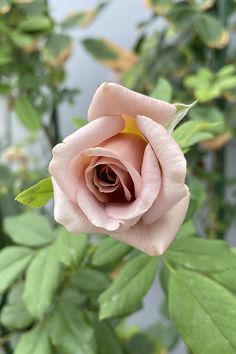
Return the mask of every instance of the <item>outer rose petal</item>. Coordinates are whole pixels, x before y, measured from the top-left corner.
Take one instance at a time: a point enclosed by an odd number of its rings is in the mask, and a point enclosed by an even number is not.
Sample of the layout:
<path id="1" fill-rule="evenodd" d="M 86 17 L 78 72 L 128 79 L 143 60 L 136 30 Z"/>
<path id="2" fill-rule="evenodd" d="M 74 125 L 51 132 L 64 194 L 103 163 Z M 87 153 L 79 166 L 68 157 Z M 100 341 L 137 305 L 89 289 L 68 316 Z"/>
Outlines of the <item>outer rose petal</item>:
<path id="1" fill-rule="evenodd" d="M 79 156 L 87 149 L 100 144 L 111 137 L 119 133 L 124 127 L 124 120 L 120 117 L 111 117 L 105 116 L 83 127 L 63 140 L 63 143 L 56 145 L 53 150 L 53 158 L 49 166 L 49 172 L 55 179 L 60 188 L 70 201 L 77 202 L 77 195 L 78 179 L 76 173 L 77 166 L 76 165 Z"/>
<path id="2" fill-rule="evenodd" d="M 52 178 L 54 193 L 54 217 L 57 222 L 65 226 L 67 230 L 73 233 L 78 233 L 82 232 L 91 233 L 105 233 L 107 232 L 104 228 L 99 228 L 91 224 L 87 218 L 78 206 L 69 200 L 61 190 L 54 178 Z"/>
<path id="3" fill-rule="evenodd" d="M 166 130 L 160 125 L 149 118 L 141 116 L 137 116 L 137 125 L 149 142 L 153 149 L 159 161 L 162 171 L 162 183 L 159 195 L 149 210 L 143 215 L 143 222 L 147 224 L 153 224 L 160 218 L 186 195 L 186 188 L 185 184 L 186 172 L 186 160 L 180 148 L 176 142 Z"/>
<path id="4" fill-rule="evenodd" d="M 175 237 L 180 227 L 184 220 L 188 207 L 189 203 L 190 195 L 188 191 L 187 186 L 185 186 L 187 194 L 180 202 L 173 207 L 160 219 L 155 223 L 151 225 L 147 225 L 143 224 L 141 220 L 133 227 L 129 230 L 125 232 L 117 234 L 112 237 L 114 237 L 122 242 L 129 244 L 134 247 L 152 256 L 160 255 L 163 254 Z"/>
<path id="5" fill-rule="evenodd" d="M 142 115 L 150 117 L 155 121 L 164 126 L 168 126 L 176 112 L 175 106 L 166 102 L 152 98 L 146 96 L 130 90 L 117 84 L 111 83 L 103 83 L 96 91 L 88 112 L 88 120 L 91 121 L 105 115 L 117 115 L 117 114 L 133 116 Z"/>

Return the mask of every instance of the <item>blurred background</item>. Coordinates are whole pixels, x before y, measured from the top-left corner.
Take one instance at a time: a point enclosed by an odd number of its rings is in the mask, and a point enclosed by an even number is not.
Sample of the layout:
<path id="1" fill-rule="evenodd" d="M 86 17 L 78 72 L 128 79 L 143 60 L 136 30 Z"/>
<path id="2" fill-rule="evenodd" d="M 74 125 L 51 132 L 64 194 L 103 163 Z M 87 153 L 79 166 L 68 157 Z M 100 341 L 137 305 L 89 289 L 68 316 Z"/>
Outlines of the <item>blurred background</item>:
<path id="1" fill-rule="evenodd" d="M 163 0 L 139 0 L 100 2 L 93 0 L 69 0 L 65 2 L 56 0 L 14 1 L 0 0 L 0 184 L 0 210 L 2 234 L 1 247 L 5 247 L 12 242 L 4 225 L 4 219 L 25 212 L 25 208 L 13 200 L 20 191 L 47 176 L 47 167 L 51 154 L 51 148 L 63 138 L 85 124 L 88 108 L 96 88 L 104 81 L 121 83 L 130 88 L 150 96 L 173 102 L 191 103 L 198 99 L 197 105 L 192 109 L 184 123 L 174 132 L 174 136 L 186 154 L 189 166 L 188 183 L 192 194 L 188 220 L 188 229 L 202 237 L 213 239 L 226 239 L 235 247 L 235 194 L 236 176 L 235 143 L 236 124 L 236 67 L 235 63 L 236 45 L 235 35 L 236 25 L 236 1 L 192 0 L 187 1 Z M 147 329 L 167 316 L 164 304 L 165 282 L 162 277 L 161 283 L 157 280 L 145 298 L 143 309 L 130 317 L 127 323 Z M 184 354 L 187 348 L 179 338 L 177 346 L 175 333 L 169 343 L 168 353 Z M 7 333 L 11 330 L 3 322 L 2 333 Z M 3 346 L 3 354 L 14 352 Z M 42 213 L 50 215 L 50 207 Z M 147 353 L 141 350 L 135 354 Z M 1 307 L 7 302 L 5 298 Z"/>

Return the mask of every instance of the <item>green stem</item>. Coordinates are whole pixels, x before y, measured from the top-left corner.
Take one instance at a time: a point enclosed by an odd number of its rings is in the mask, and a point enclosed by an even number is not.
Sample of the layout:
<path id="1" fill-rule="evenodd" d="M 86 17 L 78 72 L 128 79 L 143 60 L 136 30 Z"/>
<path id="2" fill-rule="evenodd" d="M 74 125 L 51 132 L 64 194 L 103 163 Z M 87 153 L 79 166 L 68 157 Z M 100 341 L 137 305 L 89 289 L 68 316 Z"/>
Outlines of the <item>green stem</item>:
<path id="1" fill-rule="evenodd" d="M 217 197 L 218 202 L 216 204 L 217 209 L 216 212 L 216 223 L 220 225 L 216 232 L 216 238 L 223 239 L 225 234 L 225 211 L 224 207 L 225 193 L 225 162 L 226 148 L 224 147 L 215 153 L 215 159 L 216 163 L 215 168 L 219 175 L 219 179 L 215 185 L 215 190 Z M 216 7 L 218 19 L 220 20 L 223 26 L 226 26 L 227 24 L 228 6 L 227 1 L 217 0 Z M 216 64 L 216 69 L 219 69 L 225 65 L 226 61 L 226 53 L 227 49 L 226 47 L 220 51 L 217 49 L 216 56 L 217 59 Z M 226 103 L 223 99 L 220 100 L 218 105 L 220 109 L 224 111 L 226 108 Z"/>
<path id="2" fill-rule="evenodd" d="M 54 144 L 55 145 L 60 142 L 60 137 L 59 120 L 58 122 L 59 118 L 58 115 L 57 108 L 56 104 L 53 101 L 53 106 L 51 116 L 51 122 L 53 130 Z"/>

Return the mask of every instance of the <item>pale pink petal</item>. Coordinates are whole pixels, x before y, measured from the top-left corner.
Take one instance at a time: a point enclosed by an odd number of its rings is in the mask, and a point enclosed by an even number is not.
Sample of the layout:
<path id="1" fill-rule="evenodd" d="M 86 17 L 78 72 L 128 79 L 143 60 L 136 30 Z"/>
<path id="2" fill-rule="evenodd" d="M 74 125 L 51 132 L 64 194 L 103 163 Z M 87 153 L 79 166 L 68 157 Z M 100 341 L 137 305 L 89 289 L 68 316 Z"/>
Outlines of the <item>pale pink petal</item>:
<path id="1" fill-rule="evenodd" d="M 83 232 L 88 233 L 106 233 L 106 230 L 103 228 L 98 228 L 90 223 L 90 222 L 77 205 L 70 201 L 68 199 L 62 191 L 54 179 L 52 178 L 54 193 L 54 217 L 57 222 L 65 226 L 67 230 L 73 233 L 79 233 Z"/>
<path id="2" fill-rule="evenodd" d="M 106 116 L 88 124 L 71 135 L 64 139 L 63 143 L 56 145 L 53 150 L 53 157 L 49 166 L 49 172 L 55 179 L 60 188 L 71 201 L 76 202 L 77 200 L 77 188 L 78 184 L 77 171 L 77 165 L 78 159 L 83 152 L 85 150 L 90 147 L 96 146 L 123 130 L 124 126 L 124 120 L 120 117 L 110 117 Z"/>
<path id="3" fill-rule="evenodd" d="M 179 201 L 186 195 L 185 181 L 186 175 L 186 160 L 180 148 L 176 142 L 166 130 L 165 128 L 146 117 L 138 116 L 137 119 L 137 125 L 149 142 L 153 149 L 159 161 L 162 172 L 162 183 L 159 195 L 153 204 L 151 208 L 147 211 L 143 217 L 143 222 L 149 224 L 153 223 L 160 218 Z"/>
<path id="4" fill-rule="evenodd" d="M 128 188 L 132 189 L 130 185 L 131 179 L 124 165 L 121 164 L 118 160 L 110 158 L 104 157 L 94 157 L 85 171 L 85 179 L 87 186 L 92 193 L 96 196 L 98 200 L 104 203 L 108 202 L 113 197 L 106 194 L 114 192 L 122 186 L 126 200 L 131 201 L 132 196 Z M 115 183 L 111 184 L 112 183 L 107 183 L 99 179 L 95 172 L 95 168 L 100 165 L 107 165 L 113 170 L 117 177 Z"/>
<path id="5" fill-rule="evenodd" d="M 88 189 L 85 178 L 85 170 L 87 165 L 82 161 L 87 158 L 83 156 L 80 159 L 77 168 L 77 176 L 78 180 L 77 193 L 77 202 L 80 208 L 92 224 L 99 228 L 103 228 L 109 231 L 114 231 L 120 229 L 120 222 L 109 217 L 105 211 L 105 204 L 99 201 L 95 195 Z"/>
<path id="6" fill-rule="evenodd" d="M 160 255 L 164 253 L 171 243 L 175 237 L 180 227 L 183 222 L 188 208 L 190 195 L 187 191 L 187 195 L 167 212 L 164 216 L 155 223 L 150 225 L 146 225 L 142 223 L 142 219 L 133 227 L 126 232 L 120 233 L 112 236 L 120 241 L 128 244 L 152 256 Z"/>
<path id="7" fill-rule="evenodd" d="M 103 83 L 97 90 L 94 96 L 88 112 L 88 119 L 91 121 L 105 115 L 117 115 L 117 114 L 133 116 L 142 115 L 147 116 L 164 126 L 168 126 L 176 112 L 175 106 L 166 102 L 149 97 L 130 90 L 114 83 Z"/>
<path id="8" fill-rule="evenodd" d="M 84 153 L 85 156 L 98 156 L 116 159 L 122 163 L 124 165 L 133 181 L 135 193 L 136 197 L 138 195 L 141 187 L 141 178 L 139 173 L 133 165 L 132 165 L 126 160 L 121 157 L 120 152 L 121 151 L 117 151 L 117 153 L 115 153 L 111 151 L 106 149 L 106 148 L 97 147 L 95 148 L 87 149 Z"/>
<path id="9" fill-rule="evenodd" d="M 121 162 L 124 161 L 128 162 L 131 165 L 139 172 L 141 171 L 143 156 L 144 152 L 147 142 L 139 136 L 134 134 L 127 133 L 123 133 L 115 136 L 102 144 L 101 147 L 102 147 L 112 152 L 118 156 Z"/>
<path id="10" fill-rule="evenodd" d="M 160 189 L 161 183 L 161 172 L 159 166 L 158 161 L 150 145 L 147 145 L 144 156 L 141 174 L 141 189 L 139 194 L 133 202 L 125 204 L 123 203 L 110 203 L 106 205 L 105 209 L 108 215 L 114 219 L 121 220 L 123 225 L 128 226 L 133 226 L 149 209 L 157 198 Z"/>
<path id="11" fill-rule="evenodd" d="M 121 169 L 116 166 L 113 166 L 111 163 L 110 165 L 112 169 L 113 169 L 117 176 L 122 186 L 126 200 L 129 201 L 132 199 L 131 189 L 132 189 L 131 183 L 131 179 L 128 173 L 125 171 Z"/>

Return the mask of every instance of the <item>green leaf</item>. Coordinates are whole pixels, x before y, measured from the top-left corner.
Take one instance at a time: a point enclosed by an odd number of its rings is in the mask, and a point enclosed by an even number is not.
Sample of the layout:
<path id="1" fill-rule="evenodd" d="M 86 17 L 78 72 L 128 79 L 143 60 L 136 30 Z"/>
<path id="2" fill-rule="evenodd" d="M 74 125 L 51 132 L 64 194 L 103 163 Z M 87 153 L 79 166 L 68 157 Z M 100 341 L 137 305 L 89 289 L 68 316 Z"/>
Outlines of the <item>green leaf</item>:
<path id="1" fill-rule="evenodd" d="M 236 256 L 231 250 L 226 242 L 219 240 L 209 240 L 198 238 L 177 238 L 173 243 L 169 249 L 164 255 L 163 257 L 168 260 L 178 265 L 191 269 L 203 272 L 214 272 L 229 269 L 236 265 Z"/>
<path id="2" fill-rule="evenodd" d="M 150 257 L 146 255 L 142 254 L 130 260 L 105 292 L 101 294 L 99 298 L 100 310 L 99 318 L 102 319 L 114 316 L 118 316 L 127 314 L 133 311 L 139 307 L 143 298 L 150 287 L 156 274 L 157 266 L 157 258 Z"/>
<path id="3" fill-rule="evenodd" d="M 175 128 L 179 123 L 186 115 L 191 108 L 198 102 L 196 101 L 191 104 L 187 105 L 180 103 L 178 103 L 174 104 L 176 108 L 176 112 L 170 124 L 167 128 L 168 132 L 171 133 L 172 133 Z"/>
<path id="4" fill-rule="evenodd" d="M 94 57 L 98 60 L 114 60 L 118 59 L 119 55 L 118 54 L 114 49 L 110 47 L 108 42 L 105 41 L 107 40 L 101 39 L 87 38 L 82 41 L 83 44 L 87 51 Z"/>
<path id="5" fill-rule="evenodd" d="M 166 101 L 170 101 L 172 97 L 172 87 L 168 80 L 162 77 L 160 77 L 157 82 L 150 96 L 157 99 Z"/>
<path id="6" fill-rule="evenodd" d="M 195 236 L 197 232 L 195 227 L 193 221 L 190 219 L 182 225 L 177 235 L 178 238 L 186 237 Z"/>
<path id="7" fill-rule="evenodd" d="M 201 141 L 212 138 L 214 136 L 212 132 L 212 127 L 216 127 L 221 123 L 208 123 L 204 121 L 191 121 L 184 123 L 180 126 L 173 132 L 173 136 L 174 138 L 183 150 L 187 151 L 189 147 Z"/>
<path id="8" fill-rule="evenodd" d="M 236 70 L 236 66 L 231 64 L 229 64 L 224 66 L 218 70 L 217 75 L 218 78 L 222 78 L 230 76 L 234 74 L 235 74 Z"/>
<path id="9" fill-rule="evenodd" d="M 0 0 L 0 15 L 3 14 L 5 14 L 9 12 L 11 6 L 10 5 L 10 1 L 8 0 Z"/>
<path id="10" fill-rule="evenodd" d="M 72 120 L 72 124 L 73 124 L 75 128 L 79 129 L 86 125 L 87 123 L 87 121 L 85 119 L 77 117 L 74 117 Z"/>
<path id="11" fill-rule="evenodd" d="M 52 28 L 52 24 L 51 20 L 47 17 L 43 16 L 33 16 L 28 18 L 27 18 L 20 22 L 19 28 L 21 31 L 30 32 L 37 32 L 46 31 Z"/>
<path id="12" fill-rule="evenodd" d="M 21 335 L 20 339 L 14 352 L 14 354 L 53 354 L 50 343 L 49 338 L 49 333 L 48 326 L 43 322 L 42 322 L 35 327 L 29 331 Z"/>
<path id="13" fill-rule="evenodd" d="M 71 38 L 67 35 L 62 34 L 58 33 L 52 33 L 49 37 L 44 47 L 44 53 L 45 59 L 48 64 L 53 66 L 56 65 L 63 65 L 67 59 L 68 59 L 71 54 L 72 50 L 72 43 Z"/>
<path id="14" fill-rule="evenodd" d="M 26 48 L 32 46 L 35 41 L 35 38 L 27 34 L 21 33 L 22 32 L 13 31 L 10 35 L 11 40 L 15 46 L 22 48 Z"/>
<path id="15" fill-rule="evenodd" d="M 209 276 L 221 284 L 229 290 L 235 293 L 236 293 L 236 280 L 235 278 L 236 266 L 235 266 L 230 269 L 224 270 L 226 271 L 221 271 L 209 274 Z"/>
<path id="16" fill-rule="evenodd" d="M 120 342 L 117 337 L 114 330 L 112 328 L 109 324 L 104 321 L 99 321 L 95 319 L 94 319 L 93 323 L 93 327 L 95 332 L 95 336 L 97 345 L 97 354 L 103 354 L 107 353 L 118 354 L 123 354 L 123 351 Z"/>
<path id="17" fill-rule="evenodd" d="M 229 36 L 219 20 L 216 18 L 208 14 L 202 14 L 198 16 L 198 20 L 194 22 L 195 28 L 197 32 L 203 43 L 210 47 L 215 48 L 220 48 L 225 47 L 229 40 Z"/>
<path id="18" fill-rule="evenodd" d="M 53 188 L 51 180 L 51 178 L 49 177 L 38 182 L 38 183 L 31 187 L 18 194 L 15 200 L 19 202 L 32 208 L 40 208 L 48 203 L 49 200 L 53 198 Z"/>
<path id="19" fill-rule="evenodd" d="M 179 332 L 183 338 L 191 352 L 195 354 L 220 354 L 224 353 L 231 354 L 235 354 L 236 350 L 236 339 L 235 335 L 236 321 L 236 298 L 226 289 L 212 280 L 202 275 L 190 271 L 176 270 L 172 269 L 170 278 L 169 289 L 169 306 L 170 314 Z"/>
<path id="20" fill-rule="evenodd" d="M 203 106 L 205 107 L 195 107 L 190 111 L 189 115 L 191 119 L 196 120 L 203 122 L 204 121 L 210 124 L 210 125 L 207 130 L 215 135 L 222 133 L 225 131 L 225 127 L 224 116 L 223 114 L 220 110 L 213 106 L 214 107 L 207 107 Z"/>
<path id="21" fill-rule="evenodd" d="M 11 330 L 17 330 L 21 329 L 26 328 L 33 322 L 33 318 L 26 308 L 22 300 L 22 296 L 24 288 L 24 283 L 19 281 L 16 285 L 12 286 L 8 294 L 7 299 L 7 303 L 2 309 L 0 320 L 2 324 L 6 327 Z"/>
<path id="22" fill-rule="evenodd" d="M 120 242 L 110 237 L 107 237 L 99 243 L 97 248 L 93 255 L 92 260 L 92 264 L 97 267 L 111 266 L 112 265 L 119 261 L 131 251 L 132 249 L 130 246 Z"/>
<path id="23" fill-rule="evenodd" d="M 96 270 L 90 269 L 82 269 L 73 275 L 71 279 L 72 283 L 73 284 L 77 286 L 81 291 L 91 293 L 99 293 L 105 290 L 110 284 L 110 282 L 107 276 L 103 273 Z"/>
<path id="24" fill-rule="evenodd" d="M 96 354 L 96 347 L 93 330 L 85 318 L 79 307 L 70 302 L 65 302 L 59 301 L 51 323 L 51 339 L 53 344 L 61 354 Z"/>
<path id="25" fill-rule="evenodd" d="M 7 247 L 0 252 L 0 292 L 4 292 L 15 280 L 21 276 L 34 254 L 31 249 L 23 247 L 11 246 L 12 247 Z"/>
<path id="26" fill-rule="evenodd" d="M 31 314 L 27 310 L 23 301 L 22 301 L 12 304 L 8 304 L 3 307 L 1 314 L 0 320 L 2 324 L 6 327 L 11 330 L 17 330 L 21 329 L 26 328 L 33 322 L 33 318 Z"/>
<path id="27" fill-rule="evenodd" d="M 82 43 L 89 54 L 93 56 L 97 60 L 107 67 L 114 71 L 123 73 L 129 70 L 137 63 L 138 59 L 136 54 L 121 47 L 105 39 L 99 38 L 87 38 L 82 41 Z"/>
<path id="28" fill-rule="evenodd" d="M 85 254 L 88 244 L 88 240 L 86 235 L 85 234 L 81 234 L 77 235 L 69 233 L 68 231 L 63 228 L 60 228 L 59 231 L 57 240 L 55 244 L 56 249 L 58 258 L 62 263 L 69 267 L 70 266 L 75 267 L 79 266 Z"/>
<path id="29" fill-rule="evenodd" d="M 28 212 L 16 216 L 6 217 L 4 223 L 4 227 L 10 238 L 16 243 L 27 246 L 36 247 L 48 244 L 54 240 L 55 236 L 46 217 L 43 216 L 35 212 Z"/>
<path id="30" fill-rule="evenodd" d="M 29 130 L 33 132 L 37 131 L 39 130 L 41 125 L 40 120 L 40 116 L 38 112 L 26 96 L 21 96 L 16 99 L 15 104 L 15 110 L 18 117 L 23 125 Z"/>
<path id="31" fill-rule="evenodd" d="M 95 9 L 86 11 L 84 12 L 76 12 L 72 14 L 65 18 L 61 24 L 62 28 L 65 29 L 69 29 L 75 27 L 85 28 L 86 27 L 92 23 L 97 17 L 107 4 L 107 2 L 101 2 Z"/>
<path id="32" fill-rule="evenodd" d="M 56 291 L 60 281 L 60 266 L 55 249 L 52 247 L 48 247 L 39 252 L 32 262 L 26 273 L 25 288 L 23 298 L 24 302 L 31 314 L 36 317 L 40 317 L 47 311 L 51 304 Z"/>

